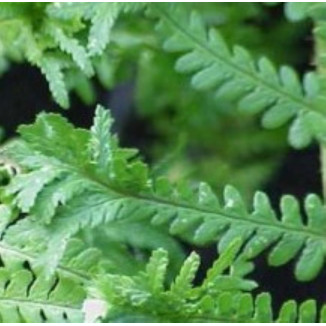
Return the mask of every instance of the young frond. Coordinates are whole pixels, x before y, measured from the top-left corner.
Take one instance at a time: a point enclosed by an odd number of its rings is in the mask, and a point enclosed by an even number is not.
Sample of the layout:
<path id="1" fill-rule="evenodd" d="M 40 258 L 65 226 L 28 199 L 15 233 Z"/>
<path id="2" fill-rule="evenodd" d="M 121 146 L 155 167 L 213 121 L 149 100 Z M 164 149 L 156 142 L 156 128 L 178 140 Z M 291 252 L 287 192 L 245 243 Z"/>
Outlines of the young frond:
<path id="1" fill-rule="evenodd" d="M 226 251 L 222 254 L 209 271 L 207 278 L 200 286 L 194 286 L 193 282 L 199 266 L 199 256 L 193 253 L 186 259 L 178 275 L 169 286 L 166 281 L 166 272 L 169 262 L 167 252 L 161 249 L 154 251 L 145 271 L 133 277 L 126 277 L 119 275 L 109 275 L 101 276 L 95 283 L 95 293 L 99 294 L 101 298 L 107 300 L 109 313 L 106 321 L 118 321 L 120 317 L 131 315 L 136 311 L 138 315 L 147 316 L 148 321 L 166 321 L 175 322 L 180 321 L 187 322 L 219 320 L 218 313 L 215 309 L 214 301 L 223 293 L 239 293 L 239 291 L 249 291 L 256 287 L 255 283 L 230 274 L 228 270 L 233 261 L 241 243 L 238 239 L 229 246 Z M 223 264 L 223 269 L 219 268 Z"/>
<path id="2" fill-rule="evenodd" d="M 235 240 L 215 262 L 206 279 L 199 285 L 195 286 L 193 283 L 195 275 L 199 265 L 199 258 L 197 254 L 193 253 L 188 257 L 175 280 L 172 284 L 163 283 L 164 272 L 168 265 L 167 253 L 159 249 L 154 252 L 145 272 L 132 277 L 117 275 L 106 275 L 101 277 L 95 282 L 93 292 L 108 303 L 108 312 L 104 322 L 216 322 L 240 322 L 244 323 L 291 322 L 314 322 L 319 319 L 322 323 L 326 316 L 326 308 L 322 310 L 320 317 L 317 316 L 316 302 L 309 300 L 299 305 L 291 299 L 283 305 L 278 315 L 273 317 L 270 295 L 266 293 L 260 294 L 255 298 L 250 294 L 245 292 L 254 288 L 255 283 L 235 277 L 221 270 L 217 266 L 222 265 L 229 269 L 240 243 Z M 158 271 L 160 280 L 153 283 Z M 223 264 L 219 260 L 224 260 Z M 213 280 L 210 275 L 214 275 Z"/>
<path id="3" fill-rule="evenodd" d="M 315 73 L 307 73 L 304 77 L 302 86 L 296 73 L 291 67 L 283 66 L 278 73 L 268 58 L 262 58 L 256 63 L 246 49 L 236 46 L 231 50 L 221 35 L 215 28 L 208 31 L 199 14 L 195 12 L 189 13 L 184 7 L 177 4 L 158 4 L 150 8 L 150 13 L 159 19 L 158 30 L 165 37 L 164 50 L 172 52 L 185 52 L 176 62 L 176 71 L 193 74 L 191 82 L 195 89 L 216 91 L 216 95 L 220 98 L 238 102 L 240 110 L 245 113 L 254 114 L 265 111 L 262 121 L 265 128 L 275 128 L 285 124 L 290 120 L 294 120 L 289 133 L 289 141 L 292 146 L 299 148 L 307 146 L 313 138 L 324 143 L 326 137 L 325 133 L 326 125 L 326 114 L 324 108 L 325 98 L 319 95 L 323 84 Z"/>

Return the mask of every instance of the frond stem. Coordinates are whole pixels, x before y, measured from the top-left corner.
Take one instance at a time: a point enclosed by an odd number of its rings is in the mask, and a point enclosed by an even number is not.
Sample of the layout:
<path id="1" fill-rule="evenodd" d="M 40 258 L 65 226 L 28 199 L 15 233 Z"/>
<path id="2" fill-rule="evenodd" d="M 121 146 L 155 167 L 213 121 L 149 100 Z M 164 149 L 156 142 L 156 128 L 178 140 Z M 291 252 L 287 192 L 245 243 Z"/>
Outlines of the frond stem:
<path id="1" fill-rule="evenodd" d="M 324 144 L 320 144 L 320 157 L 321 171 L 322 185 L 323 197 L 326 202 L 326 145 Z"/>
<path id="2" fill-rule="evenodd" d="M 315 21 L 314 37 L 315 41 L 315 59 L 317 67 L 317 72 L 321 75 L 325 74 L 326 72 L 326 66 L 324 60 L 321 58 L 323 58 L 326 51 L 326 42 L 323 38 L 318 35 L 319 23 L 318 21 Z M 320 143 L 320 154 L 321 176 L 322 190 L 324 201 L 326 201 L 326 143 Z"/>

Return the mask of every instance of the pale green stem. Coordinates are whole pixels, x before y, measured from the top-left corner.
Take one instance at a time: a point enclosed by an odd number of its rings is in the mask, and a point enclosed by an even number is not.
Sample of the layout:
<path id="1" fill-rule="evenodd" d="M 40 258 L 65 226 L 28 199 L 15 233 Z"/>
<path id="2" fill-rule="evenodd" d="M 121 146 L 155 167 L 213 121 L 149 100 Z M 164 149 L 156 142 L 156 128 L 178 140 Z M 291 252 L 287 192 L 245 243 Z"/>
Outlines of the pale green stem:
<path id="1" fill-rule="evenodd" d="M 315 24 L 315 31 L 314 35 L 315 43 L 315 53 L 316 69 L 319 75 L 321 75 L 325 74 L 326 70 L 325 56 L 326 52 L 326 43 L 325 39 L 319 36 L 317 31 L 321 24 L 325 24 L 326 23 L 320 21 L 316 21 Z M 326 201 L 326 144 L 322 143 L 320 143 L 320 158 L 321 174 L 322 188 L 324 201 Z"/>
<path id="2" fill-rule="evenodd" d="M 321 169 L 322 185 L 323 197 L 325 201 L 326 199 L 326 146 L 322 144 L 320 146 L 320 159 Z"/>

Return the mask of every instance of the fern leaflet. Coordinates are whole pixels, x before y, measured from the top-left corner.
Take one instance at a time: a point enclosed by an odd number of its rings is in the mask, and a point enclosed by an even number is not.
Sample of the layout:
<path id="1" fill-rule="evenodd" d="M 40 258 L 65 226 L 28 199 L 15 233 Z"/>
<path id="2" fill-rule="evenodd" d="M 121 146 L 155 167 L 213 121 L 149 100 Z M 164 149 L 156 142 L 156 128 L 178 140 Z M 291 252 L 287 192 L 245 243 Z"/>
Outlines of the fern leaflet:
<path id="1" fill-rule="evenodd" d="M 2 323 L 41 322 L 82 322 L 83 318 L 82 305 L 86 294 L 84 290 L 81 286 L 67 278 L 63 277 L 53 277 L 49 279 L 35 275 L 26 269 L 22 269 L 12 272 L 1 267 L 0 272 L 0 318 Z"/>

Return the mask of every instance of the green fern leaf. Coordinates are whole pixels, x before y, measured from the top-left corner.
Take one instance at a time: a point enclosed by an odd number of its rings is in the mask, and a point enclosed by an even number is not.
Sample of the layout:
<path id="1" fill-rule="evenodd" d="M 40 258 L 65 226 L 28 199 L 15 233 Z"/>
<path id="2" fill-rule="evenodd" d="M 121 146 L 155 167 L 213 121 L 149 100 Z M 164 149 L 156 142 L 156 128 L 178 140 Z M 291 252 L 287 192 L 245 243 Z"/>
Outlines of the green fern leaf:
<path id="1" fill-rule="evenodd" d="M 34 125 L 20 127 L 23 142 L 12 143 L 5 151 L 9 158 L 21 165 L 27 172 L 16 177 L 6 191 L 19 198 L 20 205 L 31 214 L 33 220 L 37 221 L 35 234 L 45 232 L 44 238 L 48 238 L 48 250 L 45 254 L 43 262 L 50 270 L 55 268 L 66 246 L 68 239 L 82 229 L 120 221 L 151 221 L 153 225 L 164 229 L 168 228 L 170 233 L 192 243 L 205 244 L 219 241 L 219 249 L 222 253 L 234 239 L 240 237 L 244 243 L 241 253 L 246 257 L 253 258 L 270 247 L 269 263 L 274 266 L 284 265 L 298 256 L 295 272 L 297 278 L 303 282 L 315 278 L 324 265 L 325 255 L 325 207 L 317 195 L 309 195 L 304 203 L 308 219 L 307 225 L 302 222 L 298 201 L 291 196 L 284 196 L 281 201 L 281 218 L 278 219 L 265 194 L 258 192 L 254 198 L 253 210 L 249 210 L 238 191 L 229 185 L 225 189 L 223 205 L 207 185 L 201 185 L 197 192 L 184 185 L 174 188 L 162 179 L 156 181 L 148 178 L 148 169 L 141 161 L 134 157 L 136 151 L 119 148 L 116 137 L 109 135 L 105 126 L 111 126 L 109 112 L 99 107 L 96 114 L 95 124 L 91 131 L 76 129 L 59 116 L 41 114 Z M 40 183 L 42 187 L 30 189 L 36 172 L 45 168 L 50 170 Z M 48 182 L 51 175 L 57 176 L 55 180 Z M 48 204 L 41 204 L 45 199 Z M 28 232 L 33 232 L 31 225 Z M 312 262 L 308 267 L 306 261 Z"/>
<path id="2" fill-rule="evenodd" d="M 8 189 L 9 193 L 14 193 L 19 192 L 19 195 L 15 199 L 17 205 L 23 213 L 29 212 L 30 208 L 34 206 L 35 200 L 38 194 L 44 187 L 47 184 L 54 180 L 58 175 L 58 174 L 53 171 L 54 170 L 50 171 L 46 168 L 40 169 L 42 170 L 32 172 L 33 176 L 27 178 L 23 175 L 17 176 Z M 61 173 L 58 171 L 59 175 Z M 27 189 L 29 189 L 27 193 Z"/>
<path id="3" fill-rule="evenodd" d="M 117 146 L 113 142 L 110 132 L 113 122 L 111 118 L 105 112 L 104 108 L 98 105 L 97 110 L 98 114 L 96 116 L 94 120 L 94 125 L 91 130 L 92 134 L 92 143 L 91 147 L 93 151 L 93 157 L 95 162 L 99 167 L 103 169 L 107 168 L 112 160 L 111 154 L 112 152 L 112 146 Z"/>
<path id="4" fill-rule="evenodd" d="M 198 257 L 193 254 L 186 260 L 174 283 L 169 287 L 164 288 L 160 286 L 160 290 L 153 291 L 147 287 L 147 283 L 139 281 L 144 278 L 152 279 L 151 273 L 155 273 L 160 266 L 166 266 L 166 257 L 161 250 L 152 254 L 155 258 L 150 261 L 151 266 L 155 260 L 155 268 L 147 268 L 145 273 L 131 277 L 112 275 L 101 276 L 94 285 L 98 297 L 107 301 L 110 308 L 104 322 L 128 321 L 165 322 L 227 322 L 250 323 L 292 322 L 317 322 L 317 309 L 315 300 L 308 300 L 298 306 L 296 302 L 291 300 L 283 304 L 277 317 L 273 315 L 270 295 L 264 292 L 255 298 L 250 294 L 243 291 L 243 287 L 238 285 L 224 290 L 222 284 L 227 276 L 232 281 L 232 276 L 224 273 L 215 278 L 211 286 L 215 290 L 207 292 L 207 278 L 201 285 L 195 286 L 191 284 L 198 267 Z M 230 265 L 234 251 L 238 246 L 237 240 L 226 251 L 223 257 L 218 259 L 214 264 L 216 266 L 220 264 L 218 260 L 227 257 Z M 320 321 L 323 322 L 323 308 Z M 242 283 L 248 282 L 242 279 Z"/>
<path id="5" fill-rule="evenodd" d="M 91 56 L 98 55 L 102 53 L 110 40 L 110 32 L 118 16 L 119 10 L 119 3 L 102 3 L 98 5 L 92 18 L 91 17 L 92 25 L 89 34 L 88 45 L 88 49 Z"/>
<path id="6" fill-rule="evenodd" d="M 37 63 L 37 64 L 48 81 L 50 90 L 53 95 L 54 99 L 64 108 L 69 108 L 69 100 L 67 90 L 65 84 L 64 77 L 60 63 L 58 61 L 45 56 L 43 56 Z"/>
<path id="7" fill-rule="evenodd" d="M 208 288 L 212 285 L 210 284 L 215 284 L 216 282 L 216 278 L 223 274 L 224 271 L 230 266 L 231 262 L 235 261 L 236 256 L 239 250 L 242 243 L 241 241 L 234 241 L 234 243 L 230 245 L 229 246 L 228 250 L 222 253 L 222 254 L 219 258 L 214 264 L 212 268 L 207 272 L 207 276 L 202 286 Z"/>
<path id="8" fill-rule="evenodd" d="M 95 283 L 95 287 L 101 298 L 107 299 L 110 308 L 110 316 L 107 321 L 111 321 L 122 315 L 128 315 L 132 314 L 136 305 L 138 315 L 148 316 L 149 321 L 158 320 L 158 321 L 167 320 L 175 322 L 179 320 L 188 321 L 215 320 L 217 312 L 213 303 L 214 296 L 220 299 L 219 313 L 226 314 L 222 309 L 222 304 L 227 307 L 227 301 L 225 301 L 225 292 L 230 295 L 230 301 L 234 297 L 229 293 L 236 292 L 240 289 L 246 288 L 250 290 L 255 287 L 255 283 L 247 280 L 237 279 L 237 282 L 231 282 L 236 278 L 221 272 L 209 281 L 205 281 L 201 286 L 195 287 L 192 283 L 198 268 L 199 261 L 197 255 L 191 254 L 185 262 L 178 275 L 168 290 L 163 286 L 168 262 L 166 252 L 160 249 L 153 253 L 145 271 L 136 276 L 130 277 L 115 275 L 108 275 L 101 277 Z M 228 248 L 224 254 L 215 262 L 215 266 L 222 265 L 228 268 L 233 261 L 232 257 L 235 247 L 239 244 L 233 244 L 231 249 Z M 226 280 L 228 280 L 229 287 L 225 288 Z M 209 293 L 207 286 L 210 282 Z M 224 261 L 218 264 L 218 260 Z M 223 296 L 223 300 L 218 296 Z"/>
<path id="9" fill-rule="evenodd" d="M 167 269 L 168 261 L 167 252 L 163 250 L 158 250 L 153 253 L 153 254 L 146 268 L 146 276 L 149 289 L 151 292 L 156 293 L 162 291 L 164 287 L 164 281 Z"/>
<path id="10" fill-rule="evenodd" d="M 174 282 L 171 286 L 171 292 L 172 292 L 177 296 L 182 297 L 186 297 L 188 292 L 190 291 L 193 285 L 193 282 L 199 267 L 200 262 L 200 258 L 197 254 L 193 252 L 185 261 L 179 273 Z"/>
<path id="11" fill-rule="evenodd" d="M 73 59 L 81 70 L 88 76 L 92 76 L 94 72 L 91 61 L 89 59 L 87 53 L 84 48 L 84 47 L 79 44 L 78 40 L 67 36 L 63 30 L 55 25 L 49 27 L 49 29 L 51 34 L 59 45 L 60 49 L 65 52 L 71 55 Z"/>
<path id="12" fill-rule="evenodd" d="M 110 41 L 112 28 L 120 12 L 133 11 L 143 7 L 145 5 L 137 4 L 103 3 L 54 3 L 40 4 L 30 3 L 19 6 L 12 4 L 2 4 L 0 10 L 1 24 L 0 28 L 2 51 L 2 58 L 17 61 L 25 60 L 38 67 L 45 76 L 54 99 L 63 108 L 69 108 L 68 87 L 80 91 L 87 83 L 84 76 L 83 83 L 77 78 L 72 78 L 74 71 L 81 72 L 88 77 L 93 76 L 94 72 L 93 65 L 93 57 L 102 55 Z M 65 84 L 69 77 L 69 85 Z M 87 97 L 82 93 L 82 98 Z"/>
<path id="13" fill-rule="evenodd" d="M 47 6 L 46 11 L 49 16 L 58 19 L 65 20 L 69 20 L 87 16 L 87 13 L 91 13 L 93 10 L 94 5 L 90 3 L 52 3 Z"/>
<path id="14" fill-rule="evenodd" d="M 275 128 L 287 123 L 294 118 L 294 125 L 291 130 L 303 140 L 298 141 L 291 134 L 289 141 L 295 147 L 302 147 L 307 145 L 313 137 L 322 142 L 325 142 L 325 113 L 323 109 L 325 100 L 320 94 L 320 89 L 323 85 L 314 74 L 310 73 L 306 75 L 302 86 L 294 70 L 288 67 L 282 67 L 278 73 L 272 64 L 267 58 L 262 58 L 256 63 L 244 48 L 236 46 L 231 50 L 221 35 L 214 29 L 207 30 L 199 15 L 194 12 L 190 15 L 184 7 L 173 4 L 161 4 L 151 7 L 150 13 L 160 19 L 158 29 L 165 37 L 164 50 L 174 52 L 186 52 L 178 60 L 176 64 L 176 71 L 194 74 L 192 78 L 192 84 L 196 89 L 205 90 L 217 90 L 217 97 L 238 102 L 240 110 L 245 113 L 252 114 L 265 110 L 262 121 L 265 128 Z M 313 126 L 318 122 L 318 127 Z"/>
<path id="15" fill-rule="evenodd" d="M 82 305 L 85 298 L 85 293 L 82 287 L 67 278 L 61 277 L 55 277 L 48 279 L 33 275 L 30 271 L 22 269 L 12 272 L 2 268 L 0 271 L 0 318 L 2 323 L 41 322 L 82 322 L 84 318 L 82 311 Z"/>
<path id="16" fill-rule="evenodd" d="M 183 260 L 184 254 L 176 240 L 172 239 L 165 231 L 157 229 L 146 222 L 141 221 L 130 223 L 114 223 L 107 226 L 92 230 L 84 231 L 82 237 L 83 241 L 75 239 L 68 240 L 63 258 L 53 250 L 52 261 L 61 261 L 59 265 L 54 264 L 55 271 L 69 277 L 81 283 L 87 283 L 91 276 L 101 271 L 106 271 L 130 274 L 135 272 L 142 268 L 147 251 L 152 250 L 159 246 L 171 252 L 171 262 L 169 268 L 169 277 L 173 276 Z M 12 203 L 0 205 L 2 239 L 0 243 L 0 254 L 1 260 L 8 269 L 12 266 L 22 266 L 25 262 L 34 269 L 38 268 L 40 264 L 39 255 L 43 253 L 51 237 L 48 229 L 43 227 L 35 216 L 25 219 L 17 213 L 17 209 L 12 207 Z M 134 257 L 130 252 L 130 247 L 139 254 Z M 144 236 L 138 237 L 139 232 L 145 232 Z M 41 223 L 50 223 L 44 220 Z M 138 256 L 144 256 L 143 260 Z"/>

